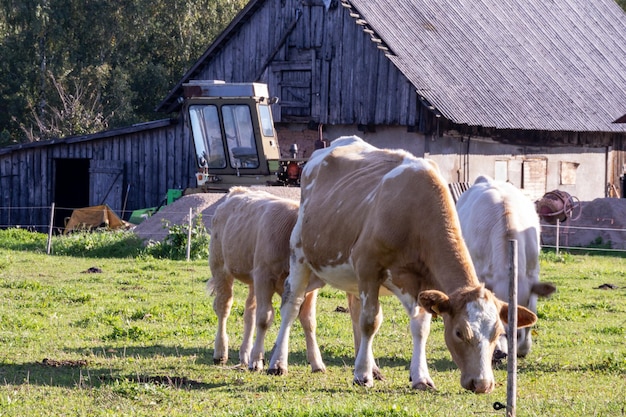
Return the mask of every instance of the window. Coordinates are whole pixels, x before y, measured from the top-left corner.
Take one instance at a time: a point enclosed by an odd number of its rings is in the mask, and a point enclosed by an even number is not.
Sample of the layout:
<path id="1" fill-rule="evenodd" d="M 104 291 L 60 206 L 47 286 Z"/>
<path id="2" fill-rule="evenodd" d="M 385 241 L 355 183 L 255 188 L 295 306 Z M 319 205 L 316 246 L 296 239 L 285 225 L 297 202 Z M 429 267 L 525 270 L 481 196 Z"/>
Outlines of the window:
<path id="1" fill-rule="evenodd" d="M 261 120 L 262 127 L 262 131 L 264 136 L 274 136 L 273 126 L 273 122 L 271 116 L 270 107 L 267 105 L 259 105 L 259 109 Z"/>
<path id="2" fill-rule="evenodd" d="M 238 168 L 255 168 L 259 167 L 259 162 L 250 110 L 247 105 L 222 105 L 222 114 L 224 125 L 224 131 L 226 136 L 230 162 L 231 166 Z"/>
<path id="3" fill-rule="evenodd" d="M 193 138 L 197 156 L 197 161 L 200 168 L 226 168 L 226 160 L 217 108 L 215 105 L 191 105 L 189 111 Z"/>

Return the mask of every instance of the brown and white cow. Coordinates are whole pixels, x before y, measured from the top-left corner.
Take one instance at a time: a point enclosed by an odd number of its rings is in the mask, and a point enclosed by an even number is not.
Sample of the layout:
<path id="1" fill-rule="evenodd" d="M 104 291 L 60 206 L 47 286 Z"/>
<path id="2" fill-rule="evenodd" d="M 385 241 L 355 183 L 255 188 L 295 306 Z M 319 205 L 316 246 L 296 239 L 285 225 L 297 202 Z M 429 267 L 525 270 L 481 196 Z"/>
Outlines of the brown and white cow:
<path id="1" fill-rule="evenodd" d="M 353 136 L 339 138 L 328 148 L 315 151 L 304 168 L 301 183 L 301 203 L 298 220 L 291 236 L 292 257 L 281 308 L 282 322 L 268 372 L 274 374 L 287 373 L 289 332 L 310 282 L 321 278 L 319 285 L 327 284 L 359 296 L 361 303 L 360 326 L 361 340 L 355 364 L 354 382 L 367 386 L 373 386 L 374 357 L 372 350 L 373 339 L 383 319 L 378 294 L 396 294 L 409 315 L 413 346 L 410 374 L 413 388 L 426 389 L 434 385 L 427 368 L 425 344 L 429 333 L 432 314 L 441 315 L 444 321 L 446 343 L 453 359 L 461 371 L 461 386 L 477 393 L 488 393 L 495 387 L 491 363 L 496 341 L 504 330 L 502 322 L 507 320 L 508 304 L 499 300 L 478 281 L 468 252 L 464 243 L 452 198 L 434 162 L 416 157 L 405 151 L 378 149 Z M 536 320 L 536 315 L 521 306 L 518 310 L 518 326 L 531 326 Z M 321 363 L 312 363 L 313 369 L 321 367 Z"/>
<path id="2" fill-rule="evenodd" d="M 264 191 L 234 186 L 216 210 L 212 219 L 209 260 L 212 277 L 206 286 L 215 296 L 213 307 L 218 317 L 218 327 L 215 342 L 214 363 L 225 363 L 228 359 L 228 339 L 226 324 L 233 302 L 233 288 L 235 278 L 248 286 L 248 295 L 245 305 L 243 339 L 239 354 L 240 366 L 255 370 L 262 370 L 264 363 L 264 341 L 266 333 L 274 318 L 272 299 L 274 293 L 282 294 L 289 267 L 289 238 L 298 214 L 299 202 L 275 196 Z M 303 295 L 302 309 L 299 315 L 305 333 L 308 358 L 315 371 L 325 371 L 315 334 L 316 324 L 315 314 L 317 289 Z M 252 347 L 253 326 L 256 321 L 256 339 Z"/>
<path id="3" fill-rule="evenodd" d="M 463 236 L 474 264 L 479 279 L 502 300 L 508 300 L 509 288 L 509 240 L 514 239 L 518 241 L 518 304 L 537 313 L 537 297 L 547 297 L 555 291 L 556 287 L 549 283 L 539 282 L 540 222 L 533 202 L 511 183 L 496 181 L 487 176 L 479 176 L 471 187 L 461 195 L 456 205 Z M 517 335 L 517 355 L 522 357 L 528 354 L 532 345 L 532 338 L 530 328 L 519 329 Z M 496 357 L 505 355 L 507 351 L 507 338 L 503 335 L 497 345 Z"/>

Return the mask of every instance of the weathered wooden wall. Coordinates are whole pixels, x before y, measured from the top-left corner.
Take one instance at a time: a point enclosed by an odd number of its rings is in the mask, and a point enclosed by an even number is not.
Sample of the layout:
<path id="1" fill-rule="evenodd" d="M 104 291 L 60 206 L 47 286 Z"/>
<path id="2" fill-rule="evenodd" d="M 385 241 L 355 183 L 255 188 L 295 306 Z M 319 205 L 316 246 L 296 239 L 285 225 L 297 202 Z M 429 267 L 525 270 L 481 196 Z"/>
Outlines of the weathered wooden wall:
<path id="1" fill-rule="evenodd" d="M 210 63 L 196 77 L 203 79 L 222 79 L 228 82 L 246 82 L 257 80 L 268 84 L 270 93 L 279 97 L 281 101 L 273 108 L 275 122 L 314 122 L 337 125 L 402 125 L 410 127 L 420 124 L 417 93 L 408 81 L 393 65 L 340 5 L 334 5 L 327 10 L 322 1 L 308 1 L 284 0 L 279 8 L 274 1 L 265 2 L 229 39 L 227 45 L 212 57 Z M 288 30 L 295 23 L 293 31 Z"/>
<path id="2" fill-rule="evenodd" d="M 55 166 L 59 161 L 71 159 L 84 159 L 89 161 L 90 173 L 89 206 L 103 203 L 125 204 L 126 213 L 121 213 L 122 206 L 111 207 L 118 215 L 128 218 L 130 211 L 142 208 L 157 206 L 165 197 L 168 189 L 195 186 L 195 163 L 192 157 L 191 142 L 182 124 L 166 120 L 98 134 L 0 149 L 0 227 L 17 226 L 28 226 L 40 229 L 49 223 L 50 215 L 49 209 L 55 198 L 55 186 L 72 187 L 71 181 L 67 184 L 55 184 Z M 116 176 L 117 170 L 121 170 L 121 177 Z M 103 172 L 109 168 L 111 176 Z"/>

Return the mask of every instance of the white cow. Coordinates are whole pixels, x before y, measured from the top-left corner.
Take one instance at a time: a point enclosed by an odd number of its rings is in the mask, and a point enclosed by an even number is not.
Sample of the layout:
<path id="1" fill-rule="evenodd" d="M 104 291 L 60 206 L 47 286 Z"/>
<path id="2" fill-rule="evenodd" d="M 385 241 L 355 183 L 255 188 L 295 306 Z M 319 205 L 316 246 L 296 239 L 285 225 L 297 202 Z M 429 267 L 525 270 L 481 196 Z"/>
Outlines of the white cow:
<path id="1" fill-rule="evenodd" d="M 409 376 L 415 389 L 435 387 L 427 368 L 425 343 L 429 332 L 432 314 L 442 315 L 444 322 L 446 343 L 453 359 L 461 371 L 461 386 L 477 393 L 491 392 L 495 385 L 491 362 L 496 342 L 508 317 L 508 304 L 499 300 L 479 282 L 463 239 L 452 198 L 434 162 L 415 157 L 408 152 L 377 149 L 356 137 L 344 137 L 333 141 L 331 147 L 315 151 L 305 166 L 301 180 L 301 203 L 298 219 L 291 236 L 290 273 L 286 281 L 281 310 L 282 322 L 268 372 L 272 374 L 287 374 L 289 333 L 309 285 L 319 277 L 319 285 L 329 284 L 359 297 L 361 306 L 359 326 L 361 335 L 354 371 L 354 383 L 373 386 L 375 366 L 371 343 L 383 320 L 378 295 L 395 294 L 410 316 L 413 350 Z M 526 308 L 518 307 L 518 325 L 522 327 L 532 325 L 537 317 Z M 313 369 L 323 365 L 311 363 Z"/>
<path id="2" fill-rule="evenodd" d="M 474 264 L 479 279 L 502 300 L 508 300 L 509 288 L 509 239 L 516 239 L 518 243 L 518 304 L 537 313 L 537 298 L 549 296 L 556 290 L 555 285 L 539 282 L 540 223 L 533 202 L 511 183 L 496 181 L 486 176 L 479 176 L 469 189 L 462 194 L 456 204 L 463 235 Z M 530 328 L 518 329 L 518 356 L 526 356 L 531 349 L 532 339 Z M 507 339 L 503 334 L 496 349 L 496 357 L 503 357 L 507 351 Z"/>

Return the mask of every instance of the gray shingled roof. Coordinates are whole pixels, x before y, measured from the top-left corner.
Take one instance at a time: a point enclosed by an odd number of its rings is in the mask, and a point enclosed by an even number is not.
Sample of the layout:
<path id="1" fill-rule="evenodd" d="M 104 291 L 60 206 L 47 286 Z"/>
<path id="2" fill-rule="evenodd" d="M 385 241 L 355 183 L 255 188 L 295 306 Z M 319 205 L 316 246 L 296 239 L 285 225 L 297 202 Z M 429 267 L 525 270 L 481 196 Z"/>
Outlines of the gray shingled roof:
<path id="1" fill-rule="evenodd" d="M 626 13 L 612 0 L 347 0 L 358 14 L 375 32 L 392 52 L 389 57 L 427 100 L 445 117 L 456 123 L 502 129 L 625 132 L 626 125 L 611 123 L 626 112 Z"/>

